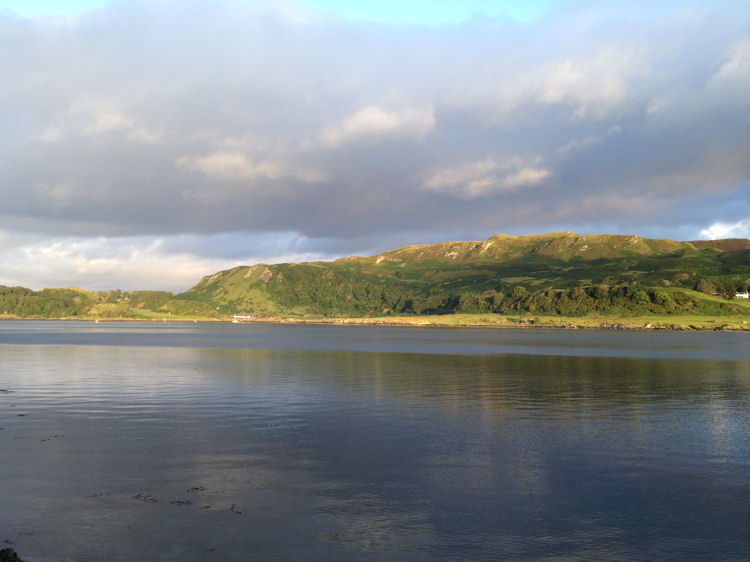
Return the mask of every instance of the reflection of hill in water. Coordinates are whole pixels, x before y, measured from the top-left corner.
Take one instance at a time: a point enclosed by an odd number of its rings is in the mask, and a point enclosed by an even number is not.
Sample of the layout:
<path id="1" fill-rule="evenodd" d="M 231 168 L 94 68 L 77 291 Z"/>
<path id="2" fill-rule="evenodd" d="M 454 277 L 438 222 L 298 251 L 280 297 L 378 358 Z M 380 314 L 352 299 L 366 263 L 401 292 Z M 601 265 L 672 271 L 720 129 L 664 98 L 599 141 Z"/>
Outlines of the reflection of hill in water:
<path id="1" fill-rule="evenodd" d="M 447 410 L 472 410 L 520 415 L 527 410 L 543 407 L 547 412 L 582 413 L 610 410 L 612 415 L 637 415 L 638 405 L 648 405 L 652 412 L 654 403 L 663 402 L 666 410 L 671 400 L 680 400 L 683 407 L 686 399 L 701 405 L 728 398 L 746 405 L 750 402 L 750 361 L 726 361 L 699 359 L 657 359 L 532 355 L 423 355 L 417 354 L 311 351 L 235 350 L 205 350 L 195 355 L 201 371 L 216 372 L 216 362 L 226 367 L 221 376 L 232 376 L 242 387 L 286 383 L 293 387 L 312 389 L 325 386 L 326 391 L 338 395 L 387 397 L 391 401 L 397 398 L 404 406 L 437 407 Z"/>

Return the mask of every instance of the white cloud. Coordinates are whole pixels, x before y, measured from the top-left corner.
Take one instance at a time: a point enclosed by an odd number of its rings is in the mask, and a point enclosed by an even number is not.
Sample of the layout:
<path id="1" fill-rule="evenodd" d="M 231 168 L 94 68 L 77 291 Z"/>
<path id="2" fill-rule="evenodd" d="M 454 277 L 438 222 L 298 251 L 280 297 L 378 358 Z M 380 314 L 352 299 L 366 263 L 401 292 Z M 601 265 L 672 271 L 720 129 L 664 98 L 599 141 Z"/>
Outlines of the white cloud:
<path id="1" fill-rule="evenodd" d="M 750 76 L 750 40 L 734 43 L 729 49 L 726 55 L 726 59 L 713 78 L 713 81 L 723 81 L 741 79 L 744 81 L 745 87 L 747 87 L 747 81 Z"/>
<path id="2" fill-rule="evenodd" d="M 599 118 L 604 116 L 611 110 L 618 107 L 626 100 L 628 92 L 628 77 L 633 72 L 634 62 L 626 51 L 602 50 L 595 57 L 575 60 L 566 60 L 544 65 L 532 70 L 529 77 L 530 89 L 536 91 L 539 101 L 546 104 L 567 103 L 574 107 L 573 117 L 580 118 L 590 115 Z"/>
<path id="3" fill-rule="evenodd" d="M 127 134 L 127 138 L 129 141 L 148 144 L 153 144 L 159 141 L 164 136 L 161 132 L 146 128 L 147 127 L 135 127 Z"/>
<path id="4" fill-rule="evenodd" d="M 378 139 L 379 138 L 401 138 L 422 139 L 434 129 L 436 121 L 433 108 L 412 108 L 395 111 L 387 111 L 377 106 L 368 106 L 347 117 L 337 124 L 326 129 L 322 135 L 323 144 L 330 147 L 337 147 L 353 141 Z"/>
<path id="5" fill-rule="evenodd" d="M 509 63 L 496 74 L 488 69 L 482 69 L 488 76 L 486 85 L 478 84 L 470 79 L 453 94 L 461 105 L 468 102 L 469 106 L 485 106 L 493 121 L 523 120 L 539 115 L 535 110 L 544 110 L 550 106 L 560 106 L 572 120 L 602 120 L 611 115 L 619 115 L 641 85 L 642 75 L 648 72 L 649 62 L 635 45 L 624 43 L 613 46 L 599 44 L 593 49 L 579 49 L 575 42 L 566 48 L 535 56 L 519 55 L 519 60 Z"/>
<path id="6" fill-rule="evenodd" d="M 176 292 L 187 290 L 207 274 L 241 265 L 250 265 L 261 262 L 274 263 L 327 259 L 338 257 L 316 252 L 299 252 L 291 248 L 275 247 L 272 254 L 262 253 L 265 248 L 259 248 L 261 253 L 233 258 L 216 258 L 201 256 L 187 251 L 173 250 L 172 246 L 184 246 L 179 237 L 71 238 L 47 238 L 0 231 L 0 284 L 8 286 L 19 285 L 34 288 L 79 286 L 91 290 L 125 289 L 168 290 Z"/>
<path id="7" fill-rule="evenodd" d="M 283 178 L 291 178 L 307 182 L 317 182 L 325 179 L 325 174 L 318 170 L 295 166 L 291 166 L 277 160 L 256 160 L 245 154 L 237 151 L 229 152 L 218 151 L 204 156 L 186 156 L 180 157 L 175 161 L 178 167 L 192 171 L 199 172 L 209 178 L 230 181 L 252 181 L 261 179 L 276 180 Z"/>
<path id="8" fill-rule="evenodd" d="M 671 104 L 671 100 L 668 97 L 661 95 L 652 98 L 648 103 L 646 107 L 646 115 L 655 115 L 660 113 L 670 108 Z"/>
<path id="9" fill-rule="evenodd" d="M 715 222 L 707 228 L 700 231 L 700 236 L 704 239 L 713 240 L 729 238 L 750 238 L 750 219 L 739 221 L 733 223 L 721 222 Z"/>
<path id="10" fill-rule="evenodd" d="M 602 139 L 599 135 L 586 135 L 581 137 L 574 137 L 561 146 L 557 147 L 556 154 L 561 158 L 566 158 L 578 152 L 581 152 L 586 150 L 601 143 Z"/>
<path id="11" fill-rule="evenodd" d="M 85 98 L 75 103 L 64 115 L 65 126 L 49 130 L 41 136 L 39 140 L 58 141 L 67 132 L 91 138 L 104 137 L 119 137 L 134 143 L 153 144 L 162 139 L 164 135 L 162 131 L 145 126 L 141 119 L 124 113 L 116 108 L 118 104 L 104 101 L 100 99 Z"/>
<path id="12" fill-rule="evenodd" d="M 240 152 L 215 152 L 204 156 L 186 156 L 178 158 L 176 162 L 178 166 L 189 170 L 201 172 L 210 178 L 226 180 L 252 180 L 260 178 L 271 179 L 277 179 L 283 175 L 284 170 L 280 163 L 269 161 L 255 162 Z"/>
<path id="13" fill-rule="evenodd" d="M 119 131 L 130 130 L 134 128 L 133 120 L 120 114 L 114 113 L 104 113 L 96 116 L 93 122 L 83 129 L 83 134 L 89 136 L 94 136 Z"/>
<path id="14" fill-rule="evenodd" d="M 50 128 L 35 137 L 33 140 L 44 143 L 54 143 L 58 142 L 63 139 L 64 135 L 64 130 L 60 127 L 53 127 L 55 128 Z"/>
<path id="15" fill-rule="evenodd" d="M 515 159 L 499 164 L 493 157 L 452 167 L 442 168 L 434 171 L 423 184 L 423 190 L 447 194 L 464 199 L 472 199 L 505 191 L 511 191 L 521 187 L 535 185 L 550 177 L 550 171 L 546 168 L 530 165 L 525 165 L 520 159 Z"/>
<path id="16" fill-rule="evenodd" d="M 32 141 L 45 144 L 61 144 L 65 141 L 78 137 L 89 138 L 105 137 L 106 136 L 123 138 L 129 142 L 139 144 L 155 144 L 164 137 L 163 132 L 139 124 L 136 119 L 127 116 L 120 113 L 104 111 L 96 113 L 89 108 L 76 107 L 66 112 L 59 117 L 60 123 L 54 126 L 49 126 L 41 132 L 31 136 Z"/>
<path id="17" fill-rule="evenodd" d="M 503 178 L 502 183 L 503 187 L 510 188 L 514 188 L 538 184 L 547 178 L 550 174 L 549 170 L 542 168 L 523 167 L 509 173 Z"/>

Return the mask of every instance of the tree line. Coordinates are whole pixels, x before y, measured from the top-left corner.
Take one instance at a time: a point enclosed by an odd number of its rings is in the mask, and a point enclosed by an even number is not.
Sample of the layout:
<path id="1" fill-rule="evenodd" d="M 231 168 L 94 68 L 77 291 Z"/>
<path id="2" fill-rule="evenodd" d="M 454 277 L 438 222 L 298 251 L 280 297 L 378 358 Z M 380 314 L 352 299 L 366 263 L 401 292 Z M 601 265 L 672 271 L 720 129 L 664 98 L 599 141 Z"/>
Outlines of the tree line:
<path id="1" fill-rule="evenodd" d="M 369 316 L 400 314 L 498 313 L 504 314 L 525 312 L 566 316 L 584 315 L 589 313 L 664 314 L 694 313 L 699 314 L 738 314 L 743 310 L 732 301 L 718 302 L 701 298 L 693 293 L 681 289 L 643 286 L 636 283 L 612 285 L 602 284 L 561 289 L 535 289 L 521 285 L 498 286 L 488 291 L 441 291 L 439 287 L 404 283 L 373 283 L 353 276 L 329 275 L 310 277 L 303 275 L 298 280 L 287 274 L 283 281 L 269 282 L 266 289 L 273 300 L 285 308 L 304 308 L 315 314 L 334 315 Z M 708 285 L 702 279 L 695 288 L 712 295 L 717 293 L 715 284 Z M 727 297 L 734 296 L 735 287 L 727 285 L 724 290 Z"/>

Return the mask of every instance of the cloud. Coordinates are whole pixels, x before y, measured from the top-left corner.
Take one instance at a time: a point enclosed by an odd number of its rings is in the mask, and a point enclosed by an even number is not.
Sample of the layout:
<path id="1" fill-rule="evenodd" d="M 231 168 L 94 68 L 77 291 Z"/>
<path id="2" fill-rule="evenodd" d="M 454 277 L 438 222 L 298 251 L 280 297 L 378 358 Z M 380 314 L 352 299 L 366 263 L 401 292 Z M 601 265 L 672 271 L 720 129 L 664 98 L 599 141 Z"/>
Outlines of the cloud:
<path id="1" fill-rule="evenodd" d="M 88 107 L 76 107 L 69 110 L 59 116 L 55 123 L 51 123 L 48 129 L 30 137 L 31 142 L 49 143 L 53 144 L 71 140 L 75 138 L 101 139 L 107 136 L 126 140 L 130 142 L 152 144 L 158 142 L 163 136 L 163 132 L 140 125 L 132 118 L 119 113 L 106 111 L 96 112 Z"/>
<path id="2" fill-rule="evenodd" d="M 546 104 L 568 104 L 572 109 L 571 117 L 578 119 L 590 116 L 601 118 L 620 108 L 627 98 L 630 80 L 633 75 L 637 75 L 638 61 L 629 53 L 630 49 L 597 50 L 594 56 L 590 55 L 578 60 L 569 59 L 540 65 L 537 69 L 529 73 L 527 89 L 536 93 L 539 102 Z"/>
<path id="3" fill-rule="evenodd" d="M 283 193 L 287 197 L 293 197 L 294 193 L 290 186 L 297 182 L 308 184 L 322 182 L 327 178 L 323 171 L 301 165 L 294 165 L 271 159 L 256 160 L 249 156 L 240 152 L 223 152 L 219 151 L 203 156 L 182 156 L 176 159 L 176 167 L 205 176 L 209 183 L 186 189 L 182 193 L 183 199 L 189 201 L 197 201 L 211 206 L 224 205 L 228 202 L 238 203 L 259 193 L 274 194 L 278 196 Z"/>
<path id="4" fill-rule="evenodd" d="M 43 132 L 33 139 L 33 140 L 44 143 L 54 143 L 59 141 L 63 138 L 64 132 L 62 128 L 58 127 L 53 127 Z"/>
<path id="5" fill-rule="evenodd" d="M 750 79 L 750 40 L 742 40 L 731 45 L 727 50 L 726 55 L 726 59 L 721 66 L 712 79 L 712 82 L 725 81 L 733 82 L 736 80 L 741 80 L 745 81 Z"/>
<path id="6" fill-rule="evenodd" d="M 278 163 L 268 161 L 256 163 L 249 160 L 245 155 L 235 152 L 231 153 L 219 152 L 200 157 L 180 157 L 177 161 L 177 166 L 200 172 L 211 178 L 238 180 L 250 180 L 258 178 L 277 179 L 282 175 L 283 167 Z"/>
<path id="7" fill-rule="evenodd" d="M 397 138 L 422 139 L 434 129 L 435 125 L 434 109 L 405 109 L 397 111 L 388 111 L 376 106 L 368 106 L 343 119 L 339 124 L 327 128 L 322 135 L 323 145 L 330 147 L 338 147 L 348 143 L 360 141 L 373 141 L 386 138 L 392 139 Z"/>
<path id="8" fill-rule="evenodd" d="M 134 128 L 132 120 L 122 115 L 111 113 L 97 115 L 95 121 L 84 129 L 83 134 L 92 136 L 104 134 L 117 131 L 130 130 Z"/>
<path id="9" fill-rule="evenodd" d="M 0 284 L 8 286 L 21 285 L 33 288 L 79 286 L 92 290 L 106 290 L 118 288 L 126 290 L 148 289 L 181 292 L 187 290 L 206 274 L 244 264 L 261 262 L 272 263 L 334 259 L 340 255 L 304 250 L 305 240 L 287 233 L 280 237 L 284 243 L 259 235 L 253 242 L 234 235 L 196 239 L 184 236 L 107 238 L 57 237 L 50 238 L 0 230 L 0 263 L 5 263 L 0 279 Z M 290 247 L 298 247 L 297 251 L 290 251 Z M 227 245 L 234 250 L 227 252 Z"/>
<path id="10" fill-rule="evenodd" d="M 702 238 L 710 240 L 729 238 L 750 238 L 750 218 L 732 223 L 720 222 L 716 222 L 712 224 L 708 228 L 701 230 L 700 234 Z"/>
<path id="11" fill-rule="evenodd" d="M 570 3 L 523 25 L 501 18 L 474 18 L 460 24 L 428 27 L 351 21 L 288 2 L 189 1 L 112 2 L 97 10 L 65 18 L 24 18 L 0 13 L 0 49 L 14 54 L 0 60 L 0 75 L 10 77 L 0 88 L 0 215 L 4 228 L 49 240 L 106 240 L 118 260 L 136 265 L 115 241 L 187 238 L 192 244 L 231 232 L 233 243 L 292 232 L 308 241 L 303 253 L 292 245 L 275 255 L 326 254 L 329 248 L 360 253 L 457 234 L 479 238 L 491 232 L 529 232 L 552 229 L 645 231 L 667 237 L 719 222 L 733 224 L 750 213 L 750 136 L 748 4 L 742 1 L 692 2 Z M 23 255 L 6 253 L 0 271 L 7 271 Z"/>
<path id="12" fill-rule="evenodd" d="M 511 191 L 524 186 L 532 186 L 543 181 L 549 177 L 550 171 L 546 168 L 525 166 L 518 160 L 500 164 L 491 158 L 472 162 L 453 167 L 437 169 L 424 183 L 423 190 L 442 193 L 465 199 L 472 199 L 493 194 L 498 192 Z"/>

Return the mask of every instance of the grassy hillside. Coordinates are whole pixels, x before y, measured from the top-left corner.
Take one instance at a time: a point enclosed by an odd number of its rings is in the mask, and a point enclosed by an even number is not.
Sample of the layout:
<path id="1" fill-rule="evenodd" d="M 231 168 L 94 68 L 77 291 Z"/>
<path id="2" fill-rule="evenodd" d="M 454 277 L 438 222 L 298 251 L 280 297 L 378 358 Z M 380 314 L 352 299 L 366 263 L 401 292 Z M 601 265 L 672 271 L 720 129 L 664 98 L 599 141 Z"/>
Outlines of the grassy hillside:
<path id="1" fill-rule="evenodd" d="M 0 286 L 0 316 L 26 318 L 89 318 L 146 320 L 168 318 L 202 318 L 219 316 L 216 311 L 204 304 L 188 301 L 168 292 L 146 291 L 123 292 L 118 290 L 102 292 L 87 291 L 79 288 L 45 289 L 35 291 L 21 287 L 10 287 Z"/>
<path id="2" fill-rule="evenodd" d="M 204 277 L 195 287 L 181 294 L 147 291 L 118 291 L 92 292 L 76 288 L 35 290 L 0 286 L 0 315 L 28 318 L 179 319 L 225 318 L 236 313 L 262 317 L 393 318 L 437 317 L 475 315 L 505 315 L 528 324 L 528 317 L 559 318 L 629 317 L 650 318 L 730 318 L 741 324 L 750 313 L 750 302 L 732 298 L 736 290 L 746 290 L 750 282 L 750 240 L 733 240 L 686 242 L 617 235 L 580 235 L 565 232 L 518 237 L 498 235 L 484 241 L 445 242 L 433 245 L 409 246 L 369 257 L 351 257 L 336 261 L 239 267 Z"/>
<path id="3" fill-rule="evenodd" d="M 746 289 L 750 282 L 750 240 L 733 240 L 687 242 L 616 235 L 582 235 L 566 232 L 514 237 L 499 234 L 486 241 L 450 242 L 420 246 L 409 246 L 370 257 L 352 257 L 332 262 L 268 265 L 236 268 L 207 276 L 180 298 L 214 307 L 222 314 L 244 313 L 266 315 L 278 314 L 340 316 L 367 316 L 423 314 L 532 312 L 563 315 L 581 315 L 599 312 L 626 314 L 662 313 L 669 314 L 747 314 L 748 303 L 731 299 L 737 289 Z"/>

